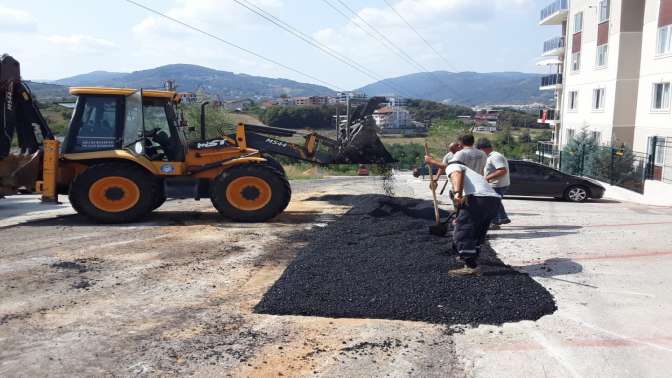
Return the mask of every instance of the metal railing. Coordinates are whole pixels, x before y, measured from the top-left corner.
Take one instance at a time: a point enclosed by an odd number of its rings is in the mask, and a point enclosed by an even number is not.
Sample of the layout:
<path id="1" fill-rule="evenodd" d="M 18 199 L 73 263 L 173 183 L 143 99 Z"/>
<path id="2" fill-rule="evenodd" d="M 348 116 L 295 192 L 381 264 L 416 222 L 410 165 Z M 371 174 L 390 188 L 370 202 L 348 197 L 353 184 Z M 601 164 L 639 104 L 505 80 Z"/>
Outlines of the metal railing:
<path id="1" fill-rule="evenodd" d="M 547 52 L 565 47 L 565 38 L 563 37 L 556 37 L 551 39 L 544 42 L 543 49 L 543 53 L 547 53 Z"/>
<path id="2" fill-rule="evenodd" d="M 654 138 L 650 141 L 649 153 L 633 151 L 623 146 L 619 147 L 599 146 L 592 144 L 566 146 L 562 151 L 552 142 L 538 142 L 537 151 L 537 159 L 539 163 L 558 169 L 565 173 L 592 178 L 606 183 L 640 193 L 644 193 L 644 185 L 646 180 L 655 180 L 672 184 L 672 138 Z"/>
<path id="3" fill-rule="evenodd" d="M 562 84 L 562 80 L 563 80 L 562 74 L 553 74 L 549 75 L 543 76 L 541 78 L 541 87 L 545 87 L 550 86 Z"/>
<path id="4" fill-rule="evenodd" d="M 649 144 L 649 151 L 653 156 L 652 160 L 651 175 L 650 179 L 667 183 L 672 184 L 672 137 L 651 137 Z"/>
<path id="5" fill-rule="evenodd" d="M 552 3 L 546 7 L 541 10 L 540 15 L 540 21 L 544 20 L 556 13 L 562 11 L 568 11 L 568 0 L 557 0 Z"/>

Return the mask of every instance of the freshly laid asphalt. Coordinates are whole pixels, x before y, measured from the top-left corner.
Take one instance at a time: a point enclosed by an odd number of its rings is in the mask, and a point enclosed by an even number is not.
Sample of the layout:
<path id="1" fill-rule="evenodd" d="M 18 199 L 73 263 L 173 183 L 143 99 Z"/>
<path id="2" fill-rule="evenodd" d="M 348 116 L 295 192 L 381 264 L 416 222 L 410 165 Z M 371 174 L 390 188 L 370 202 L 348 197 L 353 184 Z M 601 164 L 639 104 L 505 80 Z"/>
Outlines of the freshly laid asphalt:
<path id="1" fill-rule="evenodd" d="M 357 196 L 326 196 L 314 199 L 352 206 L 351 210 L 338 220 L 319 230 L 308 233 L 297 233 L 296 238 L 306 244 L 295 259 L 255 307 L 255 312 L 264 314 L 317 316 L 335 318 L 370 318 L 419 321 L 449 325 L 466 324 L 500 324 L 525 320 L 536 320 L 555 311 L 556 307 L 553 296 L 543 287 L 524 273 L 519 272 L 502 263 L 491 248 L 484 248 L 480 258 L 482 275 L 475 277 L 451 277 L 447 271 L 461 266 L 456 257 L 450 253 L 450 235 L 444 238 L 428 235 L 428 226 L 432 224 L 434 215 L 431 202 L 407 198 L 393 198 L 380 195 L 361 195 Z"/>

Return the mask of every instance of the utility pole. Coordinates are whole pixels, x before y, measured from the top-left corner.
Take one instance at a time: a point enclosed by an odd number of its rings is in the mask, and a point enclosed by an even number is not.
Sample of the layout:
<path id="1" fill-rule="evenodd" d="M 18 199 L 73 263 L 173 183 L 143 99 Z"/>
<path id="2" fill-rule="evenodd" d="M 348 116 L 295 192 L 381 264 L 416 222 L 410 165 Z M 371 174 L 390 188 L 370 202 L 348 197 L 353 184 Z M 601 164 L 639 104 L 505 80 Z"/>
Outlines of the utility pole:
<path id="1" fill-rule="evenodd" d="M 347 119 L 346 126 L 346 142 L 349 141 L 350 137 L 350 116 L 351 111 L 350 106 L 350 95 L 345 95 L 347 96 L 346 103 L 346 109 L 347 107 L 346 114 Z"/>

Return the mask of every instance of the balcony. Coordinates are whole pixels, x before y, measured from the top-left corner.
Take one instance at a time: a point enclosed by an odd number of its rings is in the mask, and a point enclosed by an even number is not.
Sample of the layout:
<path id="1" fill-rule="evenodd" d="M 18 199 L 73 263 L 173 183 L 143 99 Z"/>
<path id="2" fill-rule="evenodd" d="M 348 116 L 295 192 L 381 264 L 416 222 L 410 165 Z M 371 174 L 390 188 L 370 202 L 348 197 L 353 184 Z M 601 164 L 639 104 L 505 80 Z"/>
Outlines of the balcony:
<path id="1" fill-rule="evenodd" d="M 544 109 L 539 111 L 539 118 L 537 122 L 540 124 L 544 124 L 552 126 L 554 126 L 560 123 L 559 118 L 560 113 L 553 109 Z M 546 113 L 545 115 L 543 114 Z"/>
<path id="2" fill-rule="evenodd" d="M 542 76 L 540 90 L 556 90 L 561 88 L 563 79 L 562 74 L 552 74 L 550 75 Z"/>
<path id="3" fill-rule="evenodd" d="M 555 37 L 555 38 L 545 41 L 543 47 L 543 52 L 542 56 L 563 56 L 565 49 L 565 37 Z"/>
<path id="4" fill-rule="evenodd" d="M 560 25 L 563 21 L 567 20 L 568 12 L 569 9 L 568 4 L 568 0 L 557 0 L 552 3 L 546 7 L 541 10 L 540 19 L 539 25 Z"/>

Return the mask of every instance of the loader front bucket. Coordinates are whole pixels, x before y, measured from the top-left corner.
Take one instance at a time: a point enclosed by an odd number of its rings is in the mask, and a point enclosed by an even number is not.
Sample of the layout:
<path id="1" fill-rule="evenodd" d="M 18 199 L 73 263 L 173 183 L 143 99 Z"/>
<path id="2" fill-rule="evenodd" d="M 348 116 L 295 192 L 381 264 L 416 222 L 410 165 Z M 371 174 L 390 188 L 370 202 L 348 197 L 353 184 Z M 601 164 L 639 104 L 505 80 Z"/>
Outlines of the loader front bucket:
<path id="1" fill-rule="evenodd" d="M 35 183 L 39 178 L 41 166 L 41 153 L 39 151 L 29 155 L 15 155 L 11 154 L 1 159 L 0 160 L 0 196 L 16 194 L 19 189 L 24 189 L 30 191 L 34 191 L 35 187 Z"/>
<path id="2" fill-rule="evenodd" d="M 350 138 L 341 145 L 339 152 L 334 162 L 336 164 L 377 164 L 381 165 L 395 163 L 394 159 L 386 149 L 384 145 L 377 135 L 375 124 L 371 117 L 367 117 L 359 123 L 351 126 Z"/>

